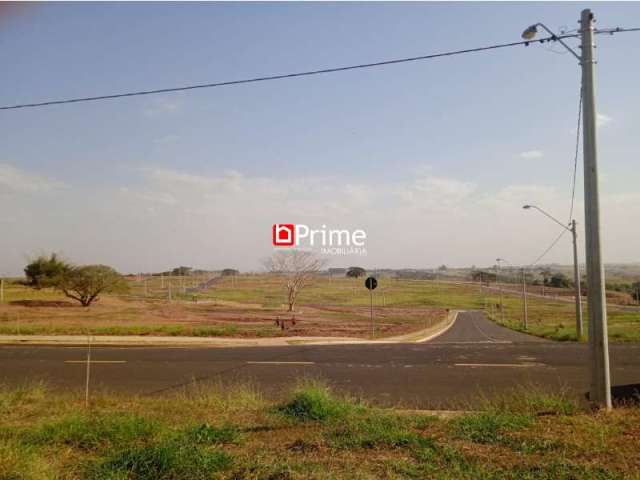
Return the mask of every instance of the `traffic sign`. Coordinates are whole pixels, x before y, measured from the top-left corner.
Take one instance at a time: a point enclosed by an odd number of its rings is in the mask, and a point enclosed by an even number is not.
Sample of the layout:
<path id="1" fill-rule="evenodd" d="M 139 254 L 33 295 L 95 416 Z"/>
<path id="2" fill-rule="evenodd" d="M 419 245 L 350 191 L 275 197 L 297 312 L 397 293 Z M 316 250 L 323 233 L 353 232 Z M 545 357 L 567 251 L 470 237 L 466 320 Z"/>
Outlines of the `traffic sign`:
<path id="1" fill-rule="evenodd" d="M 370 290 L 374 290 L 377 286 L 377 279 L 373 277 L 368 277 L 365 281 L 365 287 Z"/>

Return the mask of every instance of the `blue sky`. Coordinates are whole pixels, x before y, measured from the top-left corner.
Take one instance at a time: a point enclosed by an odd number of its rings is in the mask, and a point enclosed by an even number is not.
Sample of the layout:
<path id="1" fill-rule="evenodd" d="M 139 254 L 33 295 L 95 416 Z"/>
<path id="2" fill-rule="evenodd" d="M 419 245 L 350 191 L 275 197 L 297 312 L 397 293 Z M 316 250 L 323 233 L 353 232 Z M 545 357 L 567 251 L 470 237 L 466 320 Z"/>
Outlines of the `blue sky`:
<path id="1" fill-rule="evenodd" d="M 124 271 L 154 270 L 184 263 L 202 267 L 256 269 L 270 250 L 270 225 L 275 222 L 293 222 L 368 230 L 367 258 L 334 258 L 332 265 L 360 263 L 370 267 L 427 267 L 443 263 L 452 265 L 491 264 L 498 255 L 517 263 L 530 263 L 558 233 L 553 224 L 520 209 L 521 203 L 535 203 L 563 218 L 567 217 L 579 84 L 578 63 L 559 46 L 536 45 L 337 74 L 112 101 L 0 112 L 0 200 L 6 210 L 0 221 L 1 271 L 18 273 L 27 255 L 53 249 L 80 263 L 107 262 Z M 600 27 L 640 27 L 640 3 L 540 3 L 221 3 L 217 4 L 79 3 L 34 4 L 0 18 L 0 105 L 219 81 L 413 56 L 518 40 L 523 27 L 540 20 L 552 28 L 576 29 L 581 7 L 593 8 Z M 640 213 L 637 129 L 640 100 L 637 94 L 640 32 L 598 37 L 598 107 L 601 114 L 600 145 L 605 261 L 636 261 L 640 227 L 628 221 Z M 567 238 L 547 258 L 568 264 L 572 257 Z M 582 223 L 582 202 L 577 203 L 577 220 Z"/>

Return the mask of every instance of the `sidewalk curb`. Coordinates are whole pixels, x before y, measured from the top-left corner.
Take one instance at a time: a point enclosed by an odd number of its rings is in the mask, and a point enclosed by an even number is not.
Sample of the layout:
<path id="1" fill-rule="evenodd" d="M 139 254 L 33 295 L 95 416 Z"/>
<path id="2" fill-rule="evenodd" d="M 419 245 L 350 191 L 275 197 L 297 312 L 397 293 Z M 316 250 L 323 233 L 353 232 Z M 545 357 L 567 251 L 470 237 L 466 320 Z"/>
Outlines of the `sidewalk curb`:
<path id="1" fill-rule="evenodd" d="M 426 331 L 421 331 L 401 336 L 375 340 L 344 337 L 276 337 L 260 339 L 227 339 L 219 337 L 182 337 L 160 336 L 91 336 L 91 342 L 92 346 L 121 347 L 201 347 L 224 348 L 272 346 L 330 345 L 362 345 L 404 343 L 424 343 L 446 332 L 455 322 L 459 311 L 453 311 L 443 327 L 436 330 L 432 327 Z M 6 346 L 15 345 L 71 346 L 86 346 L 88 342 L 87 335 L 48 335 L 0 335 L 0 345 Z M 428 337 L 421 336 L 428 332 Z"/>
<path id="2" fill-rule="evenodd" d="M 456 321 L 458 316 L 462 311 L 457 310 L 452 312 L 453 313 L 452 318 L 449 323 L 445 328 L 440 330 L 436 332 L 431 335 L 416 341 L 416 343 L 424 343 L 433 339 L 447 332 L 451 328 L 452 328 Z"/>

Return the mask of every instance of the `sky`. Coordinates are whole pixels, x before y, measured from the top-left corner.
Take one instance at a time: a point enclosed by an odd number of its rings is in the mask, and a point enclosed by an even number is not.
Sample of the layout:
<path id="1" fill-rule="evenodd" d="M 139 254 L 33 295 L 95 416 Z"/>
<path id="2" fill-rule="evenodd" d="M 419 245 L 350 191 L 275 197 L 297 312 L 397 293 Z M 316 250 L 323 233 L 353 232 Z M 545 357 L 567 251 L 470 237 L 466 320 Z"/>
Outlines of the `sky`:
<path id="1" fill-rule="evenodd" d="M 272 254 L 271 227 L 273 223 L 302 223 L 308 226 L 366 230 L 366 256 L 330 256 L 329 266 L 361 265 L 367 268 L 427 268 L 445 264 L 450 266 L 493 265 L 498 256 L 515 265 L 529 265 L 554 239 L 562 229 L 537 212 L 520 208 L 526 203 L 534 203 L 565 222 L 569 217 L 580 77 L 578 62 L 559 45 L 538 44 L 362 70 L 194 91 L 0 112 L 0 275 L 18 275 L 29 257 L 54 251 L 79 264 L 108 263 L 124 273 L 156 271 L 182 265 L 259 271 L 264 258 Z M 592 7 L 599 27 L 640 27 L 640 3 L 146 3 L 52 3 L 0 9 L 0 105 L 232 80 L 416 56 L 520 40 L 522 29 L 540 21 L 553 29 L 576 30 L 581 8 Z M 640 200 L 638 159 L 639 65 L 640 32 L 597 37 L 597 96 L 603 254 L 605 263 L 638 262 Z M 575 208 L 582 262 L 584 258 L 582 159 L 580 154 Z M 540 262 L 572 263 L 568 234 Z"/>

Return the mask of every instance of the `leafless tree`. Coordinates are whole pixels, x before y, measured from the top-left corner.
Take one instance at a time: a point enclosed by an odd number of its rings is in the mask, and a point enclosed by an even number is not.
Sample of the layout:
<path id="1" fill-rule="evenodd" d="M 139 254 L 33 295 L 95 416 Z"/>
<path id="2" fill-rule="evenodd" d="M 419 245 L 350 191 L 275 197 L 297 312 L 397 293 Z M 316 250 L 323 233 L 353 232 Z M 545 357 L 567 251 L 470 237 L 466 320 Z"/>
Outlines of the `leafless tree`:
<path id="1" fill-rule="evenodd" d="M 288 312 L 293 312 L 295 307 L 297 297 L 300 291 L 305 287 L 311 284 L 316 274 L 327 263 L 322 259 L 318 258 L 314 253 L 308 251 L 292 250 L 276 251 L 273 255 L 264 261 L 264 265 L 268 272 L 281 276 L 284 280 L 287 291 Z"/>

